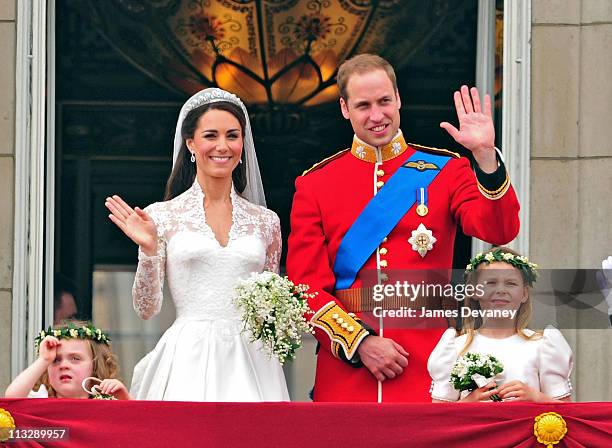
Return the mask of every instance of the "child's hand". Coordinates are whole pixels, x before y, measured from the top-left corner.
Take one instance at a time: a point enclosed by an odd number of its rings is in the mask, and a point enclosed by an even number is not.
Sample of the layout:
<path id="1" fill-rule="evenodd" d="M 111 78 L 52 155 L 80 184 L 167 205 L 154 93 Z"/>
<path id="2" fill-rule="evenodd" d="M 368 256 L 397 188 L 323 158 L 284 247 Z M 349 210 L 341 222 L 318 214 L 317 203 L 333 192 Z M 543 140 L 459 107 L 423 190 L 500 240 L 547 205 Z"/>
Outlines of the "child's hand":
<path id="1" fill-rule="evenodd" d="M 104 379 L 98 386 L 102 394 L 112 395 L 119 400 L 129 400 L 130 398 L 128 391 L 126 387 L 122 382 L 117 379 Z"/>
<path id="2" fill-rule="evenodd" d="M 57 354 L 57 347 L 61 344 L 59 340 L 55 337 L 51 336 L 46 336 L 42 341 L 40 345 L 39 352 L 39 358 L 50 365 L 55 359 Z"/>
<path id="3" fill-rule="evenodd" d="M 498 390 L 494 381 L 491 381 L 483 387 L 476 389 L 471 392 L 465 397 L 458 401 L 463 402 L 475 402 L 486 401 L 490 400 L 492 396 L 498 393 Z"/>
<path id="4" fill-rule="evenodd" d="M 500 386 L 498 390 L 498 394 L 503 401 L 528 401 L 533 402 L 546 401 L 543 394 L 535 389 L 528 386 L 522 382 L 517 380 L 514 380 Z"/>

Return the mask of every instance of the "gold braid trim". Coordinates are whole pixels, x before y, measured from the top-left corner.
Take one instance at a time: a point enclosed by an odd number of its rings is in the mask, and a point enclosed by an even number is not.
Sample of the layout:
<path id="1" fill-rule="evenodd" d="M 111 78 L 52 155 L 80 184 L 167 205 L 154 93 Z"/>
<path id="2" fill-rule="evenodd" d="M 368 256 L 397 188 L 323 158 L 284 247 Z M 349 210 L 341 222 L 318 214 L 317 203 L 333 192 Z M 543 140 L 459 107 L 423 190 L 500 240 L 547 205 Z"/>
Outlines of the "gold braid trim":
<path id="1" fill-rule="evenodd" d="M 331 350 L 334 357 L 338 359 L 340 358 L 339 352 L 340 346 L 340 344 L 334 341 L 332 341 L 331 346 Z"/>
<path id="2" fill-rule="evenodd" d="M 350 150 L 350 148 L 349 148 L 342 150 L 333 155 L 330 156 L 316 163 L 310 168 L 306 170 L 302 173 L 302 177 L 303 176 L 317 169 L 322 167 L 336 158 L 340 156 L 346 152 Z"/>
<path id="3" fill-rule="evenodd" d="M 495 200 L 501 198 L 506 192 L 509 188 L 510 182 L 508 174 L 506 173 L 505 180 L 499 188 L 495 190 L 489 190 L 484 187 L 480 182 L 477 182 L 480 192 L 486 197 L 490 199 Z"/>
<path id="4" fill-rule="evenodd" d="M 324 331 L 329 337 L 331 341 L 331 351 L 337 358 L 339 347 L 343 349 L 347 359 L 351 360 L 354 355 L 359 344 L 369 333 L 356 319 L 352 317 L 333 301 L 330 301 L 317 311 L 313 316 L 310 321 L 314 326 Z"/>
<path id="5" fill-rule="evenodd" d="M 460 158 L 461 156 L 459 153 L 451 151 L 446 149 L 433 147 L 430 147 L 418 144 L 412 143 L 408 143 L 408 145 L 417 148 L 425 150 L 426 152 L 430 152 L 447 155 L 451 156 L 455 158 Z"/>

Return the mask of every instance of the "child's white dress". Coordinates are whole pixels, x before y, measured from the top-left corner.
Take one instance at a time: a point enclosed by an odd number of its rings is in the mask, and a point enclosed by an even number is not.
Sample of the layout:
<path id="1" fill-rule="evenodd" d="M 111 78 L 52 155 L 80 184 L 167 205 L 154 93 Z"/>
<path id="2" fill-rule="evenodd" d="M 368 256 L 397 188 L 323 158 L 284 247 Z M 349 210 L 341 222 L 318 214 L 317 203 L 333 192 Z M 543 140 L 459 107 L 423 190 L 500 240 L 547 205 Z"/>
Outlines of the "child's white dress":
<path id="1" fill-rule="evenodd" d="M 48 391 L 45 385 L 41 383 L 38 390 L 36 390 L 36 391 L 32 389 L 28 394 L 27 398 L 48 398 Z"/>
<path id="2" fill-rule="evenodd" d="M 504 370 L 496 379 L 498 386 L 514 380 L 518 380 L 554 399 L 560 399 L 571 395 L 572 389 L 570 378 L 573 362 L 572 350 L 559 330 L 550 327 L 545 329 L 541 338 L 529 340 L 517 334 L 504 339 L 494 339 L 476 333 L 467 351 L 493 355 L 503 363 Z M 455 390 L 450 382 L 450 372 L 465 344 L 468 335 L 456 336 L 456 331 L 450 327 L 443 335 L 428 359 L 428 369 L 433 381 L 430 392 L 433 399 L 448 401 L 457 401 L 468 393 Z M 523 330 L 527 336 L 534 335 L 533 330 Z"/>

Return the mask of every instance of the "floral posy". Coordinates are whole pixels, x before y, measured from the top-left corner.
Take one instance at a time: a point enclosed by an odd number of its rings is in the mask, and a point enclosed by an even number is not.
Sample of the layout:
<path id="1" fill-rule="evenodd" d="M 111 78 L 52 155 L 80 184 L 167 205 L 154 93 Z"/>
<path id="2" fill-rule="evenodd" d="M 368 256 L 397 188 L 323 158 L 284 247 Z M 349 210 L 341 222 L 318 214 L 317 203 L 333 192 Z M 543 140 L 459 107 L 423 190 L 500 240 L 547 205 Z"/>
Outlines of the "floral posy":
<path id="1" fill-rule="evenodd" d="M 254 273 L 247 279 L 239 282 L 236 287 L 237 296 L 236 301 L 237 306 L 242 309 L 242 316 L 245 330 L 251 332 L 252 341 L 260 340 L 270 356 L 276 356 L 281 364 L 295 357 L 295 353 L 301 345 L 302 333 L 312 333 L 312 327 L 305 315 L 312 314 L 306 299 L 313 295 L 307 293 L 308 287 L 304 285 L 296 285 L 287 278 L 268 271 L 261 273 Z"/>
<path id="2" fill-rule="evenodd" d="M 502 364 L 494 355 L 469 352 L 458 359 L 452 368 L 451 372 L 450 381 L 455 389 L 459 391 L 471 391 L 480 387 L 474 378 L 477 374 L 488 379 L 492 379 L 504 369 Z M 496 401 L 494 397 L 491 398 Z"/>

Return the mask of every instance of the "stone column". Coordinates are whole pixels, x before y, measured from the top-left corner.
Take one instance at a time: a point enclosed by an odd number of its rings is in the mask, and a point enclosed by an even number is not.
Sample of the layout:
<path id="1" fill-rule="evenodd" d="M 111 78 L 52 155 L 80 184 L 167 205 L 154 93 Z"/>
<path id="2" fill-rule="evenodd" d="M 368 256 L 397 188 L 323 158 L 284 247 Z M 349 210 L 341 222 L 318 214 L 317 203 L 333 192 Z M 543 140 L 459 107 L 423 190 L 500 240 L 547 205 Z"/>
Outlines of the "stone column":
<path id="1" fill-rule="evenodd" d="M 0 0 L 0 62 L 0 120 L 0 393 L 2 396 L 11 379 L 11 331 L 12 299 L 13 255 L 14 185 L 15 99 L 15 83 L 16 25 L 15 20 L 16 0 Z"/>
<path id="2" fill-rule="evenodd" d="M 545 268 L 601 268 L 601 260 L 612 254 L 612 83 L 612 3 L 608 0 L 532 0 L 532 83 L 530 244 L 531 258 Z M 612 363 L 609 356 L 612 351 L 612 330 L 580 330 L 562 330 L 574 349 L 575 363 L 573 378 L 575 388 L 574 399 L 581 401 L 612 401 Z"/>

